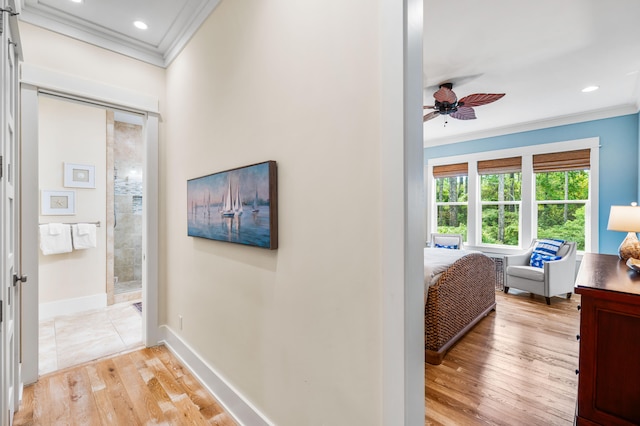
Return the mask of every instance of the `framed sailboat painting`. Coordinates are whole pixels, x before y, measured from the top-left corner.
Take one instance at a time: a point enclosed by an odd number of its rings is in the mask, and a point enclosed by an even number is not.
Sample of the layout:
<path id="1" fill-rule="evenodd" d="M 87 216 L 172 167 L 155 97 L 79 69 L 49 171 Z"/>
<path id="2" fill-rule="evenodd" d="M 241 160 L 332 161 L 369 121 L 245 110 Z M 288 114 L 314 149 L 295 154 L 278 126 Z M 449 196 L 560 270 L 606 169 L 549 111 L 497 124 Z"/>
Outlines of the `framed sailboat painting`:
<path id="1" fill-rule="evenodd" d="M 219 172 L 187 181 L 187 198 L 188 236 L 217 240 L 276 250 L 278 245 L 277 208 L 277 173 L 275 160 L 260 163 Z"/>

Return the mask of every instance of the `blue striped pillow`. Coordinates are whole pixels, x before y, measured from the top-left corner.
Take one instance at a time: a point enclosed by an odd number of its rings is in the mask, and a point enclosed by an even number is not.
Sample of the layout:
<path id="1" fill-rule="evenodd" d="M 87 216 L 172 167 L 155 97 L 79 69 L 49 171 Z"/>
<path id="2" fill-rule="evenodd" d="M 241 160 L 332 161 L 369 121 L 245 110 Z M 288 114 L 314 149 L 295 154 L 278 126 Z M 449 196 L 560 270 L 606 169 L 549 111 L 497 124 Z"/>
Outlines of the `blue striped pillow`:
<path id="1" fill-rule="evenodd" d="M 548 239 L 544 239 L 537 242 L 533 250 L 530 261 L 530 266 L 534 267 L 543 268 L 544 263 L 550 261 L 559 260 L 562 258 L 556 255 L 560 247 L 564 244 L 565 240 Z"/>
<path id="2" fill-rule="evenodd" d="M 445 245 L 436 243 L 435 246 L 436 248 L 453 249 L 458 249 L 458 245 Z"/>

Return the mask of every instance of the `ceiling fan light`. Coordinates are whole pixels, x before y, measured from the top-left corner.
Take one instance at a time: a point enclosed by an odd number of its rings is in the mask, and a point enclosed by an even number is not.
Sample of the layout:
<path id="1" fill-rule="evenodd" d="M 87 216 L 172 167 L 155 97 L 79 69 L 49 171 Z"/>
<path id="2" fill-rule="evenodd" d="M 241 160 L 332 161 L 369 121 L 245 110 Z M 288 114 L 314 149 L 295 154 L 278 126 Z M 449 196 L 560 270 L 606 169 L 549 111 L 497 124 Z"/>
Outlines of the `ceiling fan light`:
<path id="1" fill-rule="evenodd" d="M 595 91 L 599 89 L 599 86 L 595 86 L 596 85 L 592 86 L 588 86 L 582 89 L 582 92 L 585 93 L 591 92 Z"/>

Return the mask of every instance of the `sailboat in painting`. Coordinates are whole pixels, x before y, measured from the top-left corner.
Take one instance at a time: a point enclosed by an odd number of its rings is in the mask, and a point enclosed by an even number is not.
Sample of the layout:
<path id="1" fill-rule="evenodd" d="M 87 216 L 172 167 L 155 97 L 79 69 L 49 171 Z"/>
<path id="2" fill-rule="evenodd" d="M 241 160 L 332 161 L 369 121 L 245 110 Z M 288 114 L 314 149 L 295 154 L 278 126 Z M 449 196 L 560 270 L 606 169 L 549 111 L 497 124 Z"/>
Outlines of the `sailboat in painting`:
<path id="1" fill-rule="evenodd" d="M 243 208 L 241 199 L 239 193 L 239 183 L 236 188 L 236 195 L 233 201 L 233 208 L 236 216 L 241 216 L 243 212 Z"/>
<path id="2" fill-rule="evenodd" d="M 232 192 L 230 179 L 229 179 L 226 193 L 223 196 L 221 206 L 220 213 L 222 217 L 228 217 L 241 216 L 243 212 L 243 207 L 241 199 L 239 193 L 239 183 L 237 187 L 236 186 L 235 196 L 232 196 Z"/>
<path id="3" fill-rule="evenodd" d="M 233 217 L 235 214 L 232 201 L 230 178 L 228 182 L 228 187 L 225 195 L 223 195 L 222 204 L 220 211 L 221 217 Z"/>
<path id="4" fill-rule="evenodd" d="M 258 197 L 258 192 L 256 187 L 256 189 L 255 196 L 252 207 L 252 212 L 254 213 L 258 213 L 259 211 L 258 202 L 259 204 Z"/>

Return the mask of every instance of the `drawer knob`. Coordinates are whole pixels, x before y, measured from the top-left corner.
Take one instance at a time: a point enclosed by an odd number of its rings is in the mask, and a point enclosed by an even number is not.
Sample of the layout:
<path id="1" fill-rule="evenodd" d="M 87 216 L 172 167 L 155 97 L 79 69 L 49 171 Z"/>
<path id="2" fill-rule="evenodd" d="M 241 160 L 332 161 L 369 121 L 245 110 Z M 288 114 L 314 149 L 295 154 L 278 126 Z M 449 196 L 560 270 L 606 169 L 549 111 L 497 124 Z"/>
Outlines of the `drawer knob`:
<path id="1" fill-rule="evenodd" d="M 579 370 L 577 368 L 575 371 L 576 376 L 577 375 L 579 374 Z"/>
<path id="2" fill-rule="evenodd" d="M 577 310 L 581 310 L 581 305 L 577 305 Z"/>
<path id="3" fill-rule="evenodd" d="M 576 335 L 576 340 L 580 340 L 580 335 Z"/>

